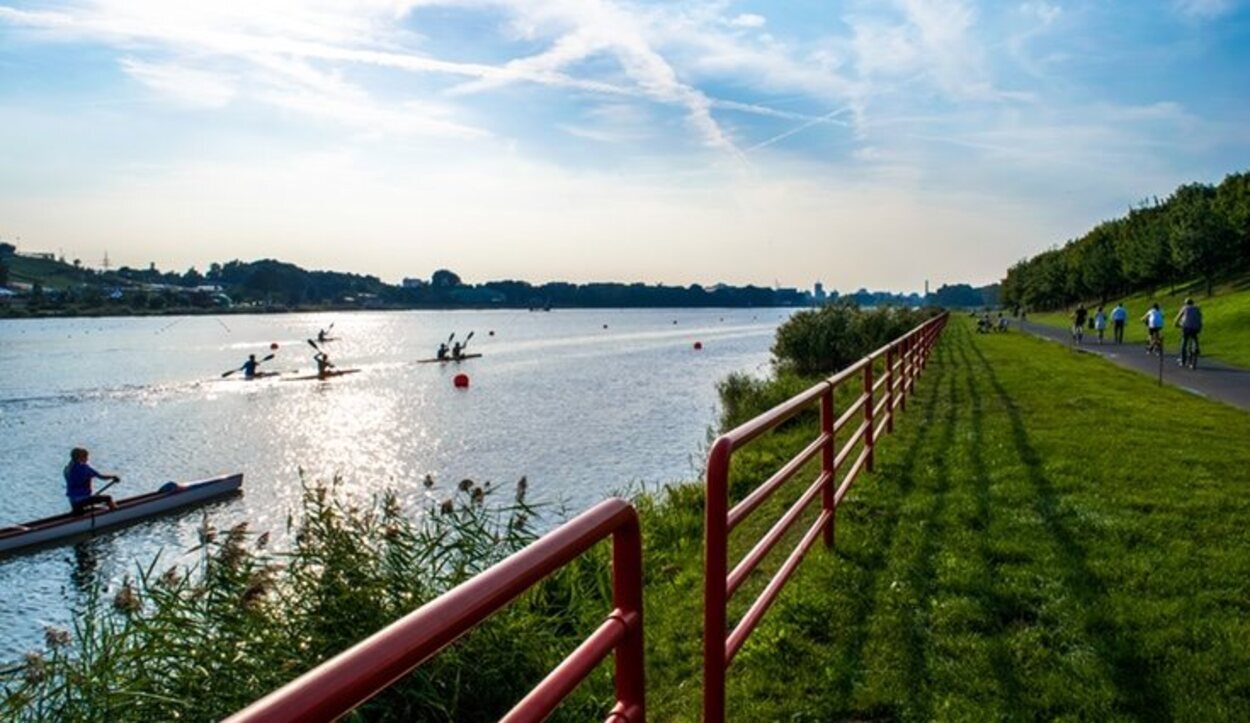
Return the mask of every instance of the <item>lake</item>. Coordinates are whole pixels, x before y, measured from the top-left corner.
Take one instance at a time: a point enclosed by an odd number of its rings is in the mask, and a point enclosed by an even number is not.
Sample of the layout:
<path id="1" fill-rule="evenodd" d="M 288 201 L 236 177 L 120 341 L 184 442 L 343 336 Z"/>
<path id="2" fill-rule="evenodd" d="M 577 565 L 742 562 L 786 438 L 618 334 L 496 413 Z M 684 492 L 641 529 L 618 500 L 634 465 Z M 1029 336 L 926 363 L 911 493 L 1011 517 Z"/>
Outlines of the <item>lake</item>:
<path id="1" fill-rule="evenodd" d="M 529 479 L 530 500 L 562 504 L 573 514 L 615 491 L 697 478 L 718 407 L 715 383 L 731 372 L 764 373 L 775 328 L 791 311 L 779 309 L 619 310 L 372 312 L 238 316 L 20 320 L 0 320 L 0 527 L 60 512 L 67 507 L 61 473 L 72 446 L 88 447 L 94 467 L 123 477 L 110 492 L 122 496 L 147 492 L 170 480 L 187 481 L 240 470 L 245 474 L 243 497 L 98 536 L 89 542 L 0 559 L 0 660 L 11 660 L 42 642 L 44 624 L 65 626 L 91 584 L 117 580 L 161 554 L 162 566 L 185 562 L 206 510 L 219 529 L 248 519 L 254 532 L 283 533 L 288 513 L 299 508 L 301 470 L 310 480 L 342 476 L 344 494 L 367 497 L 389 487 L 410 501 L 427 492 L 419 482 L 429 473 L 438 481 L 433 494 L 446 495 L 463 477 L 510 487 L 523 475 Z M 326 381 L 243 380 L 220 375 L 277 344 L 276 357 L 261 369 L 289 373 L 314 369 L 307 339 L 332 323 L 337 340 L 324 345 L 339 368 L 360 368 L 361 373 Z M 418 363 L 454 332 L 484 357 L 448 365 Z M 469 389 L 455 389 L 451 378 L 460 371 L 470 376 Z"/>

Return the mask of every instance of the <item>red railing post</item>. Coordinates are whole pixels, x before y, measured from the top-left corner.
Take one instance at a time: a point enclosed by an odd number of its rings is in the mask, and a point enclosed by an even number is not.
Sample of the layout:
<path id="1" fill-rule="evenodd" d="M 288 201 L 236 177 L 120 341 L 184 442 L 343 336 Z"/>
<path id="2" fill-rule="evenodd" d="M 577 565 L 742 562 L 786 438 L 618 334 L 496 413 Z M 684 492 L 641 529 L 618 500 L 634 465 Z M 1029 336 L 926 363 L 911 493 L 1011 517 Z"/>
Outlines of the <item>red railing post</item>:
<path id="1" fill-rule="evenodd" d="M 867 451 L 866 468 L 870 473 L 874 468 L 874 433 L 873 424 L 874 418 L 873 409 L 874 405 L 873 392 L 873 365 L 871 359 L 864 367 L 863 384 L 866 397 L 864 408 L 864 421 L 865 425 L 864 444 Z"/>
<path id="2" fill-rule="evenodd" d="M 892 341 L 887 347 L 885 356 L 886 362 L 885 374 L 886 382 L 884 387 L 886 403 L 885 409 L 886 415 L 886 433 L 893 433 L 894 411 L 894 386 L 895 376 L 894 372 L 895 356 L 895 346 Z"/>
<path id="3" fill-rule="evenodd" d="M 909 360 L 908 367 L 907 391 L 914 396 L 915 390 L 915 380 L 919 371 L 916 361 L 918 348 L 916 342 L 916 336 L 914 333 L 908 337 Z"/>
<path id="4" fill-rule="evenodd" d="M 900 377 L 899 391 L 901 392 L 900 397 L 900 408 L 905 411 L 907 402 L 908 392 L 907 386 L 909 362 L 910 357 L 909 352 L 909 336 L 905 336 L 900 340 L 901 352 Z"/>
<path id="5" fill-rule="evenodd" d="M 625 636 L 615 650 L 615 688 L 618 703 L 612 712 L 626 721 L 645 721 L 645 680 L 643 618 L 643 596 L 642 585 L 634 582 L 643 580 L 643 568 L 641 530 L 638 525 L 623 528 L 613 536 L 613 597 L 615 609 L 621 611 L 636 611 L 636 618 L 629 627 Z"/>
<path id="6" fill-rule="evenodd" d="M 822 473 L 827 476 L 822 492 L 822 509 L 829 513 L 829 519 L 824 531 L 824 542 L 827 548 L 832 548 L 835 543 L 835 520 L 836 510 L 834 505 L 835 485 L 835 449 L 836 445 L 834 434 L 835 411 L 834 406 L 834 386 L 830 384 L 821 398 L 821 434 L 828 436 L 822 448 Z"/>
<path id="7" fill-rule="evenodd" d="M 732 441 L 723 437 L 713 444 L 708 459 L 705 519 L 704 660 L 704 723 L 723 723 L 725 716 L 726 639 L 727 635 L 727 594 L 728 480 Z"/>

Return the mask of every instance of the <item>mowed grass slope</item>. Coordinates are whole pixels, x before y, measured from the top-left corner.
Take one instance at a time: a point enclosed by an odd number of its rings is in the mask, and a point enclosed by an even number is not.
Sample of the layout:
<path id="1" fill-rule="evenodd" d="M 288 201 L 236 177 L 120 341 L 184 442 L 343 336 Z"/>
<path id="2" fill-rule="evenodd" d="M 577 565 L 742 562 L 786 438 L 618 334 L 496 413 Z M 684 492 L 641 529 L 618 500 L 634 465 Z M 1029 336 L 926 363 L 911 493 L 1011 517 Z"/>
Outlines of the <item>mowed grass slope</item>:
<path id="1" fill-rule="evenodd" d="M 1214 295 L 1207 298 L 1204 286 L 1182 287 L 1175 294 L 1169 293 L 1170 289 L 1164 288 L 1154 295 L 1138 294 L 1122 299 L 1129 313 L 1125 341 L 1144 345 L 1146 341 L 1146 328 L 1140 320 L 1152 303 L 1159 303 L 1166 316 L 1165 339 L 1166 349 L 1170 352 L 1179 351 L 1180 333 L 1172 324 L 1186 297 L 1192 297 L 1203 312 L 1204 328 L 1201 337 L 1201 353 L 1243 367 L 1250 367 L 1250 274 L 1216 286 Z M 1069 312 L 1053 312 L 1030 314 L 1028 319 L 1058 327 L 1068 327 L 1071 323 Z M 1104 306 L 1108 316 L 1119 299 L 1112 299 Z M 1098 307 L 1095 301 L 1086 305 L 1091 313 Z M 1112 338 L 1110 328 L 1106 338 Z"/>
<path id="2" fill-rule="evenodd" d="M 1250 720 L 1250 432 L 1250 415 L 1153 384 L 1143 377 L 1021 334 L 973 335 L 966 320 L 954 319 L 895 434 L 881 442 L 876 473 L 862 478 L 838 514 L 838 547 L 832 554 L 818 545 L 729 670 L 731 720 Z M 698 575 L 671 568 L 667 574 L 655 569 L 648 597 L 649 694 L 656 720 L 695 720 L 698 715 L 697 643 Z"/>

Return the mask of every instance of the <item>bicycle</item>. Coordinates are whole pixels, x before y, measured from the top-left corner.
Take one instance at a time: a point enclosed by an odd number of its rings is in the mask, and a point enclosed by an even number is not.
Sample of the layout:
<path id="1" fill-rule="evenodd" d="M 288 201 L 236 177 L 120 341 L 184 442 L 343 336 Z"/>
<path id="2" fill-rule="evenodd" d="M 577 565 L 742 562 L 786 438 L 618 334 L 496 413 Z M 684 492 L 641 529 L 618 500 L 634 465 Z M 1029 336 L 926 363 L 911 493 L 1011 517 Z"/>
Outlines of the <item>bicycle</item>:
<path id="1" fill-rule="evenodd" d="M 1197 334 L 1184 334 L 1181 346 L 1181 354 L 1179 360 L 1180 366 L 1196 370 L 1199 353 L 1199 344 Z"/>
<path id="2" fill-rule="evenodd" d="M 1146 349 L 1149 356 L 1157 353 L 1163 355 L 1162 334 L 1161 329 L 1149 329 L 1149 337 Z"/>

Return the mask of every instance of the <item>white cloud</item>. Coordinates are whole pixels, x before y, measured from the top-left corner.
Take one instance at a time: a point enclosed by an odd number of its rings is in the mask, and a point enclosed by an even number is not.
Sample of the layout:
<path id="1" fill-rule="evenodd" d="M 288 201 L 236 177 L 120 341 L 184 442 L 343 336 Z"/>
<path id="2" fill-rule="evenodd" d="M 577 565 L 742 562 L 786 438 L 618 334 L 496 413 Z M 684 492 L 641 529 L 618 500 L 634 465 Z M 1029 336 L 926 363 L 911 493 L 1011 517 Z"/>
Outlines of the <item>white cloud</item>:
<path id="1" fill-rule="evenodd" d="M 766 20 L 762 15 L 747 13 L 743 13 L 730 20 L 729 24 L 735 27 L 744 28 L 758 28 L 762 27 L 766 24 Z"/>
<path id="2" fill-rule="evenodd" d="M 237 94 L 235 79 L 230 76 L 194 69 L 171 63 L 162 64 L 150 63 L 131 58 L 124 58 L 120 61 L 125 72 L 149 87 L 174 99 L 179 103 L 192 107 L 207 108 L 219 108 L 228 104 Z"/>

